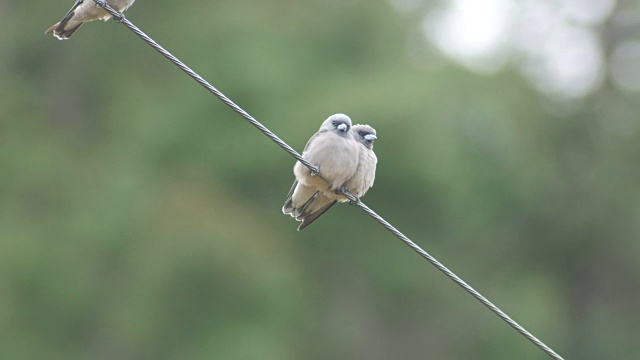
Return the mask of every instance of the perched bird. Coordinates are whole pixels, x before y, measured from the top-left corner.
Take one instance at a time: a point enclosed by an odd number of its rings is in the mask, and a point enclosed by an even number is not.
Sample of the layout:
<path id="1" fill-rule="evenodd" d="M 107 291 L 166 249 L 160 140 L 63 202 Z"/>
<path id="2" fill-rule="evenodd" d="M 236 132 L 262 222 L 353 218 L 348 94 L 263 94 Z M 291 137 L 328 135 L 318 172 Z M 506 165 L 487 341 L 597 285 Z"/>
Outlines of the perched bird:
<path id="1" fill-rule="evenodd" d="M 52 33 L 57 39 L 64 40 L 70 38 L 77 29 L 84 23 L 99 19 L 106 21 L 112 17 L 106 10 L 101 8 L 92 0 L 77 0 L 73 6 L 61 21 L 55 24 L 45 31 L 45 36 Z M 133 4 L 135 0 L 106 0 L 111 7 L 120 12 L 123 12 Z"/>
<path id="2" fill-rule="evenodd" d="M 368 125 L 358 125 L 352 126 L 351 134 L 360 145 L 358 151 L 359 159 L 357 168 L 353 177 L 344 184 L 345 189 L 356 197 L 361 197 L 373 186 L 377 162 L 377 158 L 373 150 L 373 142 L 377 139 L 375 129 Z"/>
<path id="3" fill-rule="evenodd" d="M 358 164 L 360 146 L 351 133 L 351 121 L 349 117 L 343 114 L 335 114 L 325 120 L 317 133 L 313 135 L 307 143 L 302 154 L 305 159 L 319 167 L 319 174 L 312 174 L 310 169 L 298 161 L 294 167 L 295 180 L 282 209 L 284 214 L 288 214 L 302 222 L 297 230 L 302 230 L 325 212 L 338 201 L 343 202 L 348 200 L 335 192 L 344 186 L 355 174 Z"/>

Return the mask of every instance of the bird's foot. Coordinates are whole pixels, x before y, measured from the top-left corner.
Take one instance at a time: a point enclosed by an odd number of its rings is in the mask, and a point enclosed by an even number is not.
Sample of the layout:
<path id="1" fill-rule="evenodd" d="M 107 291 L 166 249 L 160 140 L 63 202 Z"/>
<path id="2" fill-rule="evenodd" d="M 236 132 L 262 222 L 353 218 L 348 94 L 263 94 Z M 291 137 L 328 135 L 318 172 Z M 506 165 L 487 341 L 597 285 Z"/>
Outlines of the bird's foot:
<path id="1" fill-rule="evenodd" d="M 341 195 L 350 194 L 349 193 L 344 186 L 341 186 L 335 190 L 335 193 L 339 195 Z M 359 203 L 360 201 L 360 199 L 351 194 L 349 195 L 353 196 L 356 199 L 354 200 L 348 198 L 349 202 L 348 200 L 349 205 L 355 205 Z"/>

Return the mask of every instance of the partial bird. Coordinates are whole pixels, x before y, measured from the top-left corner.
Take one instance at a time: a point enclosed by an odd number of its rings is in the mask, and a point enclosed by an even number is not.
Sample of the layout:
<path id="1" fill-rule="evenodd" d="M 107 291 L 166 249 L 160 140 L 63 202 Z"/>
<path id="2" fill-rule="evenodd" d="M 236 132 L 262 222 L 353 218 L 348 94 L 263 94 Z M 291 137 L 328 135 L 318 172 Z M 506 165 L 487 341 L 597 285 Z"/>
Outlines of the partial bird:
<path id="1" fill-rule="evenodd" d="M 105 10 L 101 8 L 92 0 L 77 0 L 76 2 L 61 21 L 55 24 L 45 31 L 45 35 L 53 34 L 57 39 L 63 40 L 69 39 L 82 24 L 95 20 L 100 19 L 105 21 L 111 18 L 111 15 Z M 118 11 L 123 12 L 133 4 L 135 0 L 107 0 L 108 5 Z"/>
<path id="2" fill-rule="evenodd" d="M 308 226 L 338 201 L 343 202 L 348 200 L 335 192 L 344 186 L 355 174 L 358 165 L 360 144 L 356 142 L 350 131 L 352 126 L 351 119 L 343 114 L 334 114 L 324 121 L 319 131 L 310 138 L 303 151 L 302 157 L 319 167 L 319 174 L 312 174 L 310 169 L 298 161 L 294 167 L 294 174 L 296 178 L 288 195 L 282 210 L 284 214 L 289 214 L 297 220 L 302 222 L 297 230 L 301 230 Z"/>
<path id="3" fill-rule="evenodd" d="M 345 189 L 353 195 L 359 198 L 363 196 L 372 187 L 374 182 L 377 163 L 377 158 L 373 150 L 373 143 L 377 138 L 375 129 L 368 125 L 362 125 L 358 124 L 352 126 L 351 133 L 354 138 L 359 144 L 358 152 L 359 158 L 358 165 L 355 173 L 344 185 Z"/>

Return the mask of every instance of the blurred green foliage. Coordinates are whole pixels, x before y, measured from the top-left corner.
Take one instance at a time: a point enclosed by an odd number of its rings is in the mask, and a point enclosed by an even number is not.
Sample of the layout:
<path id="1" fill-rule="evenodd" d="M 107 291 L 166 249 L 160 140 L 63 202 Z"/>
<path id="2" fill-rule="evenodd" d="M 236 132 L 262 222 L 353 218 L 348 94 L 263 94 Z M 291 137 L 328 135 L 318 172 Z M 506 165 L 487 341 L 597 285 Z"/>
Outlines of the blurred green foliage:
<path id="1" fill-rule="evenodd" d="M 0 30 L 4 32 L 0 53 L 0 359 L 544 359 L 545 355 L 359 210 L 338 205 L 303 232 L 279 210 L 293 179 L 293 159 L 128 31 L 114 22 L 86 24 L 71 40 L 60 42 L 41 33 L 64 15 L 72 1 L 4 1 L 0 3 Z M 638 359 L 640 284 L 640 183 L 638 118 L 640 98 L 607 85 L 587 98 L 567 105 L 539 94 L 509 68 L 490 76 L 478 76 L 439 58 L 437 66 L 419 67 L 407 54 L 407 41 L 420 25 L 418 17 L 399 13 L 386 1 L 139 1 L 127 13 L 128 18 L 299 151 L 327 116 L 340 111 L 377 129 L 378 172 L 375 186 L 363 200 L 567 359 Z M 426 44 L 424 49 L 424 64 L 432 63 Z"/>

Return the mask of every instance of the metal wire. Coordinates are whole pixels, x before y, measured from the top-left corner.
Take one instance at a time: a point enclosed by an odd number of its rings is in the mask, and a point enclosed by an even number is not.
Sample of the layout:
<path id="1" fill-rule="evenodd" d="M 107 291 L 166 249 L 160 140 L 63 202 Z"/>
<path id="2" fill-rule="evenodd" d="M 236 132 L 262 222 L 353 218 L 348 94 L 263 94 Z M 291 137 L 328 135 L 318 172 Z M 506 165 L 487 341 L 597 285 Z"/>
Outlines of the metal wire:
<path id="1" fill-rule="evenodd" d="M 564 360 L 562 357 L 512 319 L 495 305 L 428 253 L 421 248 L 356 197 L 348 192 L 342 191 L 343 195 L 369 215 L 430 263 L 487 307 L 494 313 L 547 354 L 557 360 Z M 318 168 L 313 164 L 309 162 L 276 135 L 241 108 L 183 63 L 130 22 L 123 15 L 112 8 L 103 0 L 93 0 L 98 6 L 103 8 L 111 14 L 115 20 L 123 24 L 191 77 L 266 135 L 287 152 L 314 172 L 318 173 Z"/>
<path id="2" fill-rule="evenodd" d="M 347 198 L 354 203 L 401 240 L 438 269 L 468 292 L 503 320 L 537 346 L 553 358 L 557 360 L 564 360 L 558 354 L 512 319 L 495 305 L 432 256 L 425 251 L 407 237 L 366 205 L 350 194 L 344 193 Z"/>
<path id="3" fill-rule="evenodd" d="M 319 168 L 305 159 L 292 148 L 267 128 L 241 108 L 217 89 L 157 43 L 125 18 L 123 14 L 118 12 L 112 8 L 103 0 L 93 0 L 97 5 L 103 8 L 113 16 L 114 20 L 123 24 L 141 38 L 152 47 L 181 69 L 188 75 L 244 118 L 266 135 L 287 152 L 314 172 L 317 173 Z"/>

